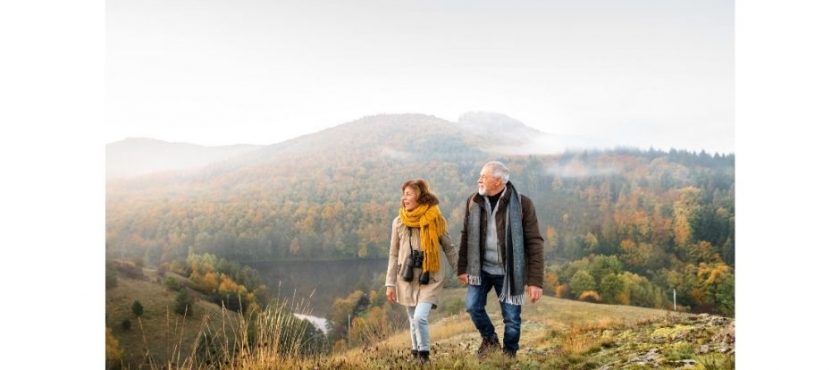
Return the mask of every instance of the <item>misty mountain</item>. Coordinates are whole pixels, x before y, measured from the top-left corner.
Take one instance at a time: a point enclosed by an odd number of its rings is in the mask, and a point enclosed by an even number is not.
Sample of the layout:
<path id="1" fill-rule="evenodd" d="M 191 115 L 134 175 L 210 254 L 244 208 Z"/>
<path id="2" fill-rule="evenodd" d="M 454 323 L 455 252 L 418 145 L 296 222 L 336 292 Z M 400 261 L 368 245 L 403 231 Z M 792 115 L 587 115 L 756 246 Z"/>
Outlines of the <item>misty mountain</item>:
<path id="1" fill-rule="evenodd" d="M 259 149 L 261 146 L 251 145 L 206 146 L 184 143 L 175 143 L 145 138 L 131 138 L 106 145 L 106 178 L 138 176 L 157 172 L 193 169 L 234 157 Z"/>
<path id="2" fill-rule="evenodd" d="M 464 200 L 473 190 L 482 163 L 498 159 L 510 165 L 513 181 L 523 193 L 540 202 L 541 226 L 565 224 L 573 232 L 564 243 L 575 244 L 575 236 L 610 226 L 614 202 L 635 192 L 635 207 L 642 205 L 637 198 L 648 197 L 643 212 L 671 212 L 672 204 L 652 205 L 674 201 L 675 193 L 686 187 L 701 188 L 703 198 L 732 210 L 721 214 L 734 215 L 734 204 L 728 204 L 734 190 L 734 157 L 682 152 L 624 150 L 567 152 L 549 155 L 521 155 L 493 152 L 491 148 L 525 143 L 542 133 L 506 116 L 489 113 L 467 113 L 455 123 L 425 114 L 374 115 L 266 147 L 231 147 L 226 159 L 185 170 L 162 172 L 134 178 L 108 179 L 106 204 L 109 252 L 149 255 L 153 264 L 162 259 L 185 256 L 190 252 L 210 252 L 235 259 L 258 258 L 384 256 L 390 223 L 397 211 L 401 183 L 408 179 L 425 178 L 439 197 L 442 210 L 457 231 Z M 202 147 L 151 141 L 126 141 L 109 148 L 111 154 L 124 147 L 145 148 L 151 160 L 165 161 L 166 148 L 193 148 L 197 154 Z M 568 223 L 570 210 L 579 211 L 574 222 Z M 726 238 L 715 235 L 714 243 L 724 244 Z M 233 156 L 235 149 L 246 153 Z"/>
<path id="3" fill-rule="evenodd" d="M 502 114 L 485 112 L 468 112 L 459 117 L 457 123 L 460 128 L 482 139 L 482 143 L 478 146 L 488 152 L 513 155 L 544 154 L 556 154 L 569 150 L 585 150 L 602 149 L 610 146 L 604 141 L 594 138 L 571 135 L 561 135 L 542 132 L 526 125 L 520 121 Z M 562 123 L 558 123 L 558 128 L 562 131 Z"/>
<path id="4" fill-rule="evenodd" d="M 162 172 L 131 178 L 109 179 L 106 186 L 106 254 L 115 258 L 140 257 L 149 265 L 183 259 L 191 253 L 210 253 L 242 263 L 268 260 L 369 258 L 387 256 L 391 222 L 398 213 L 401 184 L 408 179 L 425 178 L 437 195 L 451 235 L 460 235 L 466 198 L 474 191 L 479 170 L 486 161 L 499 160 L 510 166 L 512 183 L 534 201 L 545 246 L 547 266 L 555 266 L 553 288 L 563 291 L 575 275 L 579 284 L 571 284 L 571 293 L 583 286 L 599 289 L 605 270 L 625 281 L 625 286 L 643 286 L 644 295 L 608 294 L 606 300 L 654 307 L 667 301 L 663 291 L 674 286 L 685 305 L 712 312 L 731 312 L 730 280 L 734 266 L 734 156 L 691 152 L 628 149 L 567 151 L 554 154 L 513 154 L 494 150 L 503 146 L 527 149 L 527 142 L 542 133 L 506 116 L 480 113 L 464 115 L 457 123 L 421 114 L 379 115 L 371 116 L 189 170 Z M 581 285 L 588 273 L 594 283 Z"/>
<path id="5" fill-rule="evenodd" d="M 474 132 L 474 126 L 447 121 L 430 115 L 414 114 L 369 116 L 314 133 L 264 147 L 199 168 L 186 171 L 158 173 L 144 179 L 117 179 L 109 182 L 109 195 L 116 196 L 126 192 L 165 190 L 170 193 L 184 192 L 196 196 L 205 191 L 214 193 L 221 188 L 236 191 L 258 188 L 276 188 L 278 195 L 290 192 L 301 194 L 299 200 L 319 202 L 326 199 L 321 189 L 344 199 L 350 194 L 335 190 L 342 185 L 357 192 L 356 187 L 369 186 L 392 189 L 408 178 L 433 175 L 437 166 L 452 166 L 458 163 L 468 163 L 473 166 L 488 154 L 482 148 L 501 145 L 503 136 L 489 137 L 481 132 Z M 360 176 L 369 170 L 388 171 L 389 175 L 371 176 L 364 185 L 361 181 L 345 181 L 364 179 Z M 459 175 L 446 179 L 461 182 Z M 453 174 L 461 172 L 462 168 L 456 166 Z M 453 185 L 448 181 L 439 185 Z M 523 125 L 515 129 L 528 129 Z"/>

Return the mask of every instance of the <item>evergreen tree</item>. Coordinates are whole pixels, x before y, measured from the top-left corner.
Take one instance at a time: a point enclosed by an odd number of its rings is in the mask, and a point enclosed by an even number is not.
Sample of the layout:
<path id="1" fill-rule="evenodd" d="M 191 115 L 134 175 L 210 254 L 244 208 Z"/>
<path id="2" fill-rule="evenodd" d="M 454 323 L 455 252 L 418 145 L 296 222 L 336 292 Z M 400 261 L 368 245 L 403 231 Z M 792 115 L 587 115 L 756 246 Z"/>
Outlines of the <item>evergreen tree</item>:
<path id="1" fill-rule="evenodd" d="M 193 299 L 192 297 L 185 288 L 182 288 L 176 296 L 174 308 L 175 313 L 182 315 L 192 316 Z"/>
<path id="2" fill-rule="evenodd" d="M 139 317 L 143 315 L 144 311 L 144 309 L 141 303 L 137 300 L 135 300 L 132 305 L 131 307 L 132 311 L 136 317 Z"/>

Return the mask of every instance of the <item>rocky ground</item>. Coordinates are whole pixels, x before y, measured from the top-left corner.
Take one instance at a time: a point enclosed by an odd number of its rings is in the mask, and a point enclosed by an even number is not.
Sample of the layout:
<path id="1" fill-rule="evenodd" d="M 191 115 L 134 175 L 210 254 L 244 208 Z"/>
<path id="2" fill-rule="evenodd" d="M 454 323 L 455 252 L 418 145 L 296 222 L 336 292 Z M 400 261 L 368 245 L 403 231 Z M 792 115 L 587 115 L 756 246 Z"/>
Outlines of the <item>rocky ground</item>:
<path id="1" fill-rule="evenodd" d="M 590 353 L 591 359 L 601 364 L 598 369 L 684 368 L 689 369 L 721 369 L 734 368 L 735 342 L 735 321 L 729 318 L 702 314 L 687 316 L 671 316 L 662 321 L 656 321 L 633 327 L 615 330 L 605 329 L 600 334 L 606 340 L 600 349 Z M 591 335 L 598 335 L 597 330 Z"/>
<path id="2" fill-rule="evenodd" d="M 539 312 L 533 311 L 524 315 L 521 349 L 514 362 L 497 353 L 479 362 L 474 353 L 480 341 L 466 314 L 442 319 L 433 326 L 432 336 L 437 338 L 432 349 L 432 364 L 423 368 L 448 369 L 482 369 L 487 368 L 522 369 L 733 369 L 735 364 L 735 319 L 705 314 L 697 315 L 664 311 L 643 311 L 624 306 L 595 305 L 583 306 L 578 302 L 556 300 L 544 305 Z M 379 369 L 406 368 L 420 368 L 410 360 L 406 341 L 399 335 L 392 340 L 365 347 L 347 356 L 338 356 L 321 364 L 320 368 L 352 368 L 356 366 Z M 491 312 L 491 318 L 498 323 L 497 332 L 502 333 L 501 319 Z M 610 318 L 598 319 L 607 309 L 614 314 Z M 584 313 L 590 316 L 571 316 Z"/>

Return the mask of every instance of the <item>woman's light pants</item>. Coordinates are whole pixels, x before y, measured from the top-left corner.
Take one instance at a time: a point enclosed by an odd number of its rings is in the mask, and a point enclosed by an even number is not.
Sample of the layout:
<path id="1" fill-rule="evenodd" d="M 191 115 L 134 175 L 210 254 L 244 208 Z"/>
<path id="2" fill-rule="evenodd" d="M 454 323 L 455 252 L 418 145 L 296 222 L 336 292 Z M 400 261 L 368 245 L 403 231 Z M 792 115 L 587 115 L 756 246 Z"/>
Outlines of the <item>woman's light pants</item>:
<path id="1" fill-rule="evenodd" d="M 420 302 L 417 306 L 407 306 L 407 310 L 410 326 L 410 331 L 412 346 L 412 350 L 423 351 L 430 351 L 429 323 L 428 319 L 432 305 L 431 303 Z"/>

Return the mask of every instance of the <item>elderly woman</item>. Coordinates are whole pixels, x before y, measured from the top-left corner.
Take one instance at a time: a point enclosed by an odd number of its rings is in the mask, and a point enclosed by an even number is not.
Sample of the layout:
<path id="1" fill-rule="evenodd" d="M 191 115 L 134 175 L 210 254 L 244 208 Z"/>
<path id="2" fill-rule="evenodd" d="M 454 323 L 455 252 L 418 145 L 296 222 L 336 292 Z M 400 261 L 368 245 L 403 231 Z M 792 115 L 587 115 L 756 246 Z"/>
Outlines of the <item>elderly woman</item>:
<path id="1" fill-rule="evenodd" d="M 431 309 L 436 308 L 445 277 L 440 257 L 444 253 L 453 272 L 456 267 L 457 251 L 448 236 L 446 222 L 439 209 L 437 197 L 431 192 L 427 183 L 421 179 L 407 181 L 401 185 L 402 192 L 400 214 L 392 223 L 389 259 L 386 281 L 386 294 L 389 301 L 399 303 L 406 306 L 409 321 L 413 357 L 423 363 L 429 362 L 430 344 L 428 318 Z"/>

